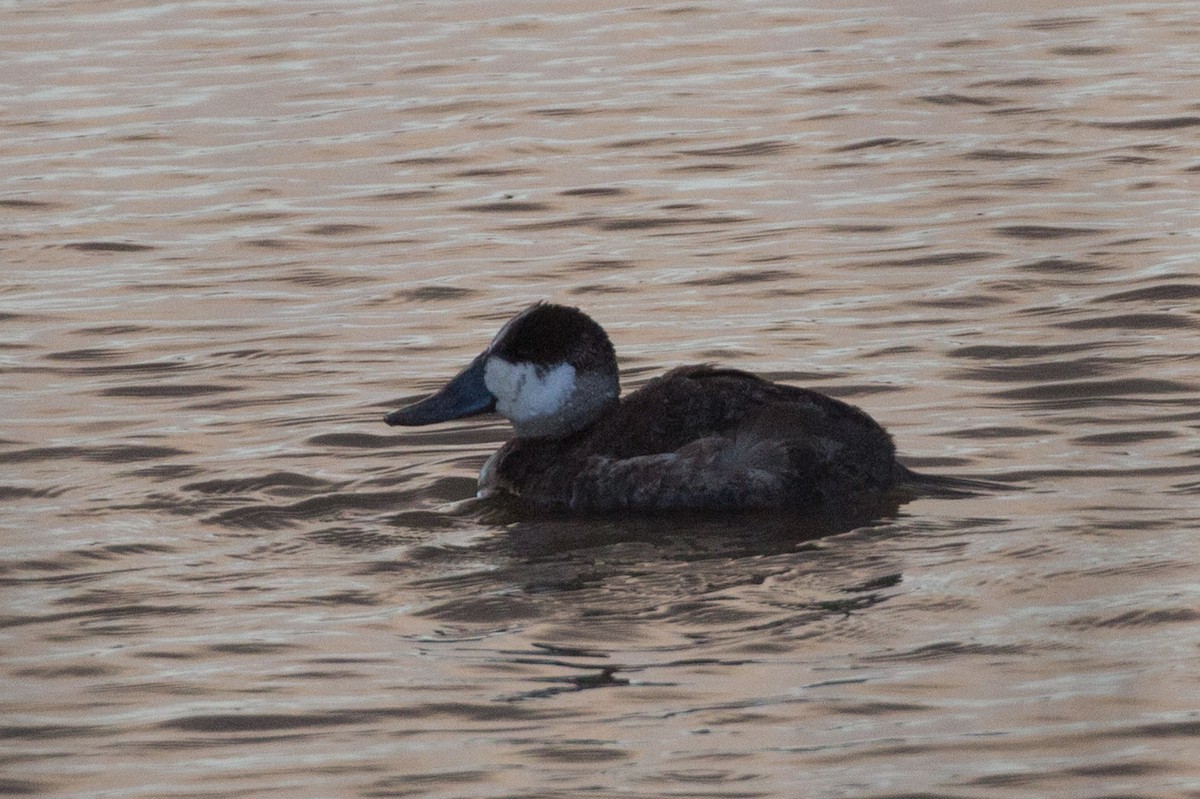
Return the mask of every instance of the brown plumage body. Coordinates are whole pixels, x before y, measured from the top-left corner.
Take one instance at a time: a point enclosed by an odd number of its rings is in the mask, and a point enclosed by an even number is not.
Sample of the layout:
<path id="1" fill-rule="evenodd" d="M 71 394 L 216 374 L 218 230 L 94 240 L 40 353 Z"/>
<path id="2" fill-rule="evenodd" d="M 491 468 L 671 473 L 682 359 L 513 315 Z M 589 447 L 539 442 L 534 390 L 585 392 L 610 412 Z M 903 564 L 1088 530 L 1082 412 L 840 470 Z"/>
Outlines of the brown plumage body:
<path id="1" fill-rule="evenodd" d="M 480 476 L 483 493 L 504 492 L 541 507 L 583 512 L 676 509 L 813 509 L 833 504 L 869 502 L 888 489 L 900 475 L 891 438 L 879 424 L 857 407 L 812 391 L 771 382 L 740 370 L 690 365 L 673 370 L 610 405 L 591 425 L 565 438 L 515 437 L 493 456 Z"/>

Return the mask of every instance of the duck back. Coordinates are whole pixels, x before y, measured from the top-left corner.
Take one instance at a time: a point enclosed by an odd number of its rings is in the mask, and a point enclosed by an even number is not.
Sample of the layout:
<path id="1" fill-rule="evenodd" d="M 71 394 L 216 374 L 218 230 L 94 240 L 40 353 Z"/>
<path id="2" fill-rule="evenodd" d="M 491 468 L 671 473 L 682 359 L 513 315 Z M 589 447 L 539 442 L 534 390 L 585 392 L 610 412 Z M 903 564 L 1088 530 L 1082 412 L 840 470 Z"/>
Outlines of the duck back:
<path id="1" fill-rule="evenodd" d="M 877 496 L 892 485 L 898 473 L 891 438 L 879 424 L 853 405 L 801 388 L 774 383 L 740 370 L 694 365 L 673 370 L 614 403 L 590 426 L 566 438 L 515 438 L 490 459 L 481 476 L 483 493 L 505 492 L 542 507 L 584 512 L 684 509 L 811 509 Z"/>

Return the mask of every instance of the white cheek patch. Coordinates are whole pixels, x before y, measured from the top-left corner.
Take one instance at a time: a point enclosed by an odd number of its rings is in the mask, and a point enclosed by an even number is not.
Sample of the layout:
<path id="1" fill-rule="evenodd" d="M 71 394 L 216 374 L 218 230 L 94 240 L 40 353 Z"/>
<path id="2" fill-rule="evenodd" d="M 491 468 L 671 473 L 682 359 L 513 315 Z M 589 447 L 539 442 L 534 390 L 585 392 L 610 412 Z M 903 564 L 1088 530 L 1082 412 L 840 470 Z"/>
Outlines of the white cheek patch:
<path id="1" fill-rule="evenodd" d="M 527 363 L 514 364 L 497 357 L 488 358 L 485 368 L 485 386 L 497 399 L 496 410 L 515 424 L 555 415 L 565 407 L 574 390 L 576 374 L 574 367 L 566 362 L 548 369 Z"/>

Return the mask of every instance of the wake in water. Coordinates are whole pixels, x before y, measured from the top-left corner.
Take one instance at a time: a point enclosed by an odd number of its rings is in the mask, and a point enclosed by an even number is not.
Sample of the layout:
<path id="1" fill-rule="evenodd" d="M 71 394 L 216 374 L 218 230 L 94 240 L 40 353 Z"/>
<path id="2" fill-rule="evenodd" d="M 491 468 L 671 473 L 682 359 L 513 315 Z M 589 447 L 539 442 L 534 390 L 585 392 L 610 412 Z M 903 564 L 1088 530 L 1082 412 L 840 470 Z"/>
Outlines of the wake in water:
<path id="1" fill-rule="evenodd" d="M 922 497 L 945 498 L 949 499 L 978 497 L 993 494 L 1024 490 L 1023 486 L 997 481 L 992 479 L 957 477 L 916 472 L 897 463 L 897 474 L 896 483 L 893 490 L 904 496 L 906 501 Z"/>

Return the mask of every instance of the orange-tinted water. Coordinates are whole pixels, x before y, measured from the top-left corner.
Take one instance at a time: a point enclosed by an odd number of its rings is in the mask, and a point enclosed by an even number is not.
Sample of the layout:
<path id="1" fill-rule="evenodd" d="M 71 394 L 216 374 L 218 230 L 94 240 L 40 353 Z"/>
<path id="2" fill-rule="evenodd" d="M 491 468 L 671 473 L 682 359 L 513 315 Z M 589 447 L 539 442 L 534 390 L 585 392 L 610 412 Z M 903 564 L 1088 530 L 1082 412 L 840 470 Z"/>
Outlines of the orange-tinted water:
<path id="1" fill-rule="evenodd" d="M 461 797 L 1200 797 L 1197 623 L 1200 231 L 1200 13 L 1191 2 L 817 4 L 750 2 L 672 4 L 372 2 L 22 3 L 0 7 L 3 430 L 0 434 L 3 793 L 52 796 Z M 581 305 L 611 332 L 630 386 L 678 363 L 718 360 L 850 399 L 885 424 L 914 468 L 1007 481 L 1014 489 L 972 499 L 919 499 L 874 523 L 831 538 L 765 520 L 499 521 L 459 505 L 507 428 L 487 418 L 400 434 L 381 425 L 382 412 L 426 392 L 467 362 L 515 310 L 540 297 Z"/>

